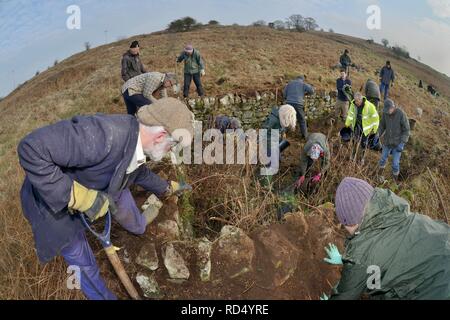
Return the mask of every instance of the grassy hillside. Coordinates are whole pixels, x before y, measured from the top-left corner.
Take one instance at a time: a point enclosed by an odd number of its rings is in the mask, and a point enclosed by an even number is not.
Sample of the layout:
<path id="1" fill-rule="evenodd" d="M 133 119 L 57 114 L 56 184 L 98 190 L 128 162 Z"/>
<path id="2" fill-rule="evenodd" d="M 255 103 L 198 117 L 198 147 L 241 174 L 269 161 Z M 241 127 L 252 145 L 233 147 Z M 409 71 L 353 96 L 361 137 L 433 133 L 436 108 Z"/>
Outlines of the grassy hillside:
<path id="1" fill-rule="evenodd" d="M 187 33 L 173 34 L 160 33 L 135 37 L 141 44 L 141 56 L 147 68 L 156 71 L 177 71 L 181 76 L 181 69 L 176 70 L 175 57 L 187 42 L 192 42 L 204 56 L 207 74 L 204 80 L 204 87 L 208 95 L 281 88 L 285 85 L 286 81 L 299 74 L 307 74 L 307 81 L 319 89 L 334 90 L 338 71 L 329 67 L 336 64 L 343 49 L 348 47 L 353 61 L 365 71 L 350 73 L 355 87 L 359 88 L 367 78 L 378 79 L 374 72 L 383 66 L 387 59 L 391 60 L 398 78 L 390 96 L 403 107 L 410 117 L 415 117 L 416 108 L 421 107 L 425 111 L 417 126 L 407 150 L 404 166 L 406 178 L 398 192 L 409 192 L 412 208 L 436 218 L 445 219 L 445 211 L 449 204 L 447 195 L 450 190 L 450 167 L 447 160 L 450 154 L 450 78 L 412 59 L 397 58 L 388 50 L 380 45 L 370 44 L 364 40 L 336 34 L 316 32 L 298 33 L 251 27 L 214 27 Z M 64 290 L 65 266 L 60 258 L 44 267 L 39 265 L 36 256 L 30 227 L 22 214 L 19 198 L 19 192 L 24 176 L 18 162 L 16 148 L 21 138 L 34 129 L 77 114 L 108 113 L 125 113 L 125 107 L 121 95 L 120 61 L 130 42 L 131 38 L 74 55 L 28 81 L 0 102 L 0 194 L 0 298 L 59 299 L 81 297 L 78 293 Z M 432 83 L 441 93 L 441 97 L 435 98 L 417 87 L 420 78 L 425 84 Z M 355 166 L 344 166 L 339 168 L 339 175 L 354 174 Z M 309 199 L 309 205 L 316 206 L 320 204 L 317 199 Z M 312 124 L 318 129 L 328 131 L 324 124 Z M 375 166 L 377 159 L 373 159 L 367 166 Z"/>

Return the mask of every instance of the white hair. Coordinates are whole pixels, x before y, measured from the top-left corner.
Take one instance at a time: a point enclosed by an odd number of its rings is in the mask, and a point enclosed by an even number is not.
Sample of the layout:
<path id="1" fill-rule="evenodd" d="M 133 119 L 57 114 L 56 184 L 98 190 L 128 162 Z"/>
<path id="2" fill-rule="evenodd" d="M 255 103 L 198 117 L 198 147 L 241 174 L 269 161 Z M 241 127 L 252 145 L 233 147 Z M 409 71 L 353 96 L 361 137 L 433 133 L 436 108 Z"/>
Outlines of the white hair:
<path id="1" fill-rule="evenodd" d="M 170 136 L 168 136 L 164 141 L 157 144 L 146 145 L 142 145 L 145 154 L 150 157 L 151 160 L 157 162 L 161 161 L 163 157 L 167 154 L 167 146 L 171 143 Z M 148 126 L 141 124 L 141 126 L 146 133 L 150 135 L 156 135 L 167 131 L 161 126 Z"/>
<path id="2" fill-rule="evenodd" d="M 280 107 L 279 112 L 280 119 L 280 123 L 283 128 L 289 128 L 293 130 L 295 129 L 297 121 L 297 118 L 295 109 L 290 105 L 284 105 Z"/>
<path id="3" fill-rule="evenodd" d="M 140 124 L 144 129 L 147 133 L 152 134 L 152 135 L 161 133 L 166 131 L 163 126 L 149 126 L 142 124 Z"/>

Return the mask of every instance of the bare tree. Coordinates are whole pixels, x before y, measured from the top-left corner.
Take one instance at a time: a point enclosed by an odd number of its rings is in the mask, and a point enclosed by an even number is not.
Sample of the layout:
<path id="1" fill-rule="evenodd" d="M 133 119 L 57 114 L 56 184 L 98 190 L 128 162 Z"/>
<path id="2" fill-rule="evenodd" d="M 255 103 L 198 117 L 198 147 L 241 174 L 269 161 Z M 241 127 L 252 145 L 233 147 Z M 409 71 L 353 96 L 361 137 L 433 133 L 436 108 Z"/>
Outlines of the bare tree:
<path id="1" fill-rule="evenodd" d="M 298 14 L 294 14 L 296 15 L 291 15 L 288 19 L 289 29 L 294 29 L 297 31 L 301 31 L 299 32 L 305 31 L 305 27 L 304 22 L 305 20 L 302 15 Z"/>
<path id="2" fill-rule="evenodd" d="M 320 27 L 319 26 L 318 24 L 317 24 L 315 19 L 310 17 L 308 17 L 304 19 L 304 29 L 307 31 L 313 31 Z"/>
<path id="3" fill-rule="evenodd" d="M 388 47 L 389 43 L 390 42 L 386 39 L 384 37 L 381 41 L 384 46 L 384 47 Z"/>
<path id="4" fill-rule="evenodd" d="M 85 42 L 84 45 L 86 51 L 89 51 L 91 47 L 91 46 L 90 42 Z"/>

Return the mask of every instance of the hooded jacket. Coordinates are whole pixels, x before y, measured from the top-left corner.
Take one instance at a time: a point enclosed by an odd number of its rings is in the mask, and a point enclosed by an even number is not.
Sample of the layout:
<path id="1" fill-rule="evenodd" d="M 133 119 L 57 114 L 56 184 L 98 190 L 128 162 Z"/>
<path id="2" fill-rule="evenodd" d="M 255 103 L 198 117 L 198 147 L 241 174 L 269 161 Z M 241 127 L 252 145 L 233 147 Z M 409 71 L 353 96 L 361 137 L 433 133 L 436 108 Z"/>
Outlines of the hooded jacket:
<path id="1" fill-rule="evenodd" d="M 321 162 L 321 173 L 324 174 L 328 170 L 330 163 L 330 154 L 326 136 L 321 133 L 311 133 L 308 137 L 307 141 L 301 153 L 300 160 L 300 175 L 303 176 L 305 175 L 308 169 L 308 163 L 310 159 L 308 155 L 308 152 L 314 144 L 318 144 L 323 150 L 323 155 L 319 158 Z"/>
<path id="2" fill-rule="evenodd" d="M 411 212 L 407 201 L 397 196 L 389 190 L 376 188 L 373 196 L 366 206 L 362 223 L 358 232 L 346 241 L 345 251 L 342 257 L 344 265 L 340 282 L 334 290 L 331 299 L 358 299 L 364 294 L 373 299 L 450 299 L 450 226 L 445 223 L 433 220 L 427 216 Z M 375 268 L 379 268 L 379 286 L 374 286 L 369 290 L 368 281 Z"/>
<path id="3" fill-rule="evenodd" d="M 395 112 L 391 115 L 386 112 L 383 113 L 378 130 L 379 136 L 383 138 L 383 144 L 391 148 L 397 147 L 401 143 L 405 144 L 409 141 L 410 129 L 409 121 L 404 111 L 398 108 L 396 108 Z M 384 134 L 384 137 L 381 136 Z"/>

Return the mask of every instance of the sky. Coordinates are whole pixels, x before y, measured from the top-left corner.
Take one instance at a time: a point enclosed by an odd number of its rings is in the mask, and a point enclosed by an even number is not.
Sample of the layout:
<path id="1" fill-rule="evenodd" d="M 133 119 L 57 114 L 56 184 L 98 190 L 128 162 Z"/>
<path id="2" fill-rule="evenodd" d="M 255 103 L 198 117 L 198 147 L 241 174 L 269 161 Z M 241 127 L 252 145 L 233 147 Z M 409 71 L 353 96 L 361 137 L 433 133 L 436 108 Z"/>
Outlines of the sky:
<path id="1" fill-rule="evenodd" d="M 383 38 L 389 39 L 391 45 L 396 44 L 406 47 L 414 59 L 420 57 L 421 61 L 441 72 L 450 75 L 450 0 L 277 0 L 87 0 L 0 0 L 0 97 L 5 96 L 21 83 L 34 76 L 37 71 L 46 70 L 56 60 L 60 61 L 78 52 L 83 51 L 85 42 L 90 42 L 93 47 L 116 41 L 120 38 L 162 30 L 166 28 L 170 21 L 186 16 L 190 16 L 203 23 L 216 19 L 223 25 L 237 24 L 248 25 L 257 20 L 273 21 L 284 20 L 294 13 L 315 18 L 321 28 L 327 30 L 331 28 L 336 32 L 368 39 L 372 38 L 378 43 Z M 369 30 L 366 22 L 371 14 L 367 12 L 368 7 L 376 4 L 380 9 L 380 29 Z M 80 8 L 80 29 L 69 29 L 66 23 L 73 12 L 67 13 L 67 8 L 74 4 Z"/>

